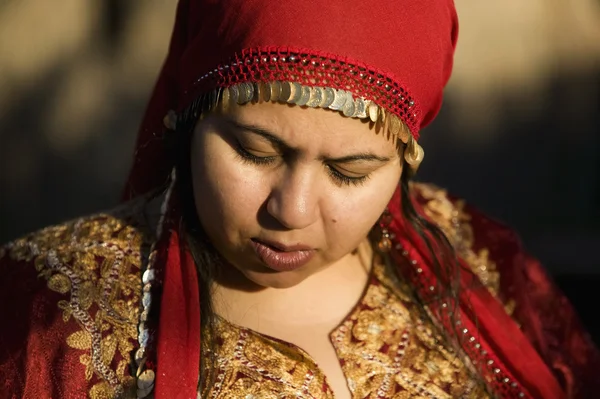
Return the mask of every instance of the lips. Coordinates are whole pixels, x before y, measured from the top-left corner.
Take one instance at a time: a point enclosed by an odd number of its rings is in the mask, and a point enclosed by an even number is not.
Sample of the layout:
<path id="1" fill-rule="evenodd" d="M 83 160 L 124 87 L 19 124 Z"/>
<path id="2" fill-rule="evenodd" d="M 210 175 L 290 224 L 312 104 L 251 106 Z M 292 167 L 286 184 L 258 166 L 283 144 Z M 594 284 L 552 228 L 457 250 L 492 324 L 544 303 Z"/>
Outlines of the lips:
<path id="1" fill-rule="evenodd" d="M 300 268 L 308 263 L 314 257 L 315 250 L 308 246 L 300 245 L 287 246 L 281 243 L 252 239 L 251 243 L 254 250 L 259 259 L 269 268 L 276 271 L 291 271 Z"/>

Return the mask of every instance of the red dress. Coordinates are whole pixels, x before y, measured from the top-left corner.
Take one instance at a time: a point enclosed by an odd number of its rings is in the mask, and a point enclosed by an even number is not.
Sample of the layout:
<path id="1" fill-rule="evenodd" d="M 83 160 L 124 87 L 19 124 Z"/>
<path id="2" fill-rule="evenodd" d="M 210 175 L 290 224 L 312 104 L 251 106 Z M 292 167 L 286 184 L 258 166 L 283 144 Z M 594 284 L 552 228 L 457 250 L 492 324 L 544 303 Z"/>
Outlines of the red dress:
<path id="1" fill-rule="evenodd" d="M 142 271 L 155 235 L 143 214 L 143 199 L 137 199 L 114 211 L 77 220 L 42 230 L 3 246 L 0 252 L 0 320 L 4 321 L 0 334 L 0 398 L 92 398 L 135 397 L 136 385 L 133 357 L 138 345 L 138 327 L 142 297 Z M 482 289 L 465 289 L 471 302 L 471 315 L 466 310 L 459 331 L 468 330 L 464 335 L 470 362 L 485 367 L 476 369 L 481 377 L 496 376 L 489 384 L 498 397 L 567 398 L 595 398 L 600 390 L 600 356 L 567 300 L 556 288 L 537 261 L 525 254 L 516 236 L 512 231 L 456 200 L 450 200 L 444 191 L 428 185 L 414 184 L 411 190 L 420 213 L 441 227 L 456 249 L 461 259 L 481 284 Z M 392 227 L 398 236 L 392 256 L 406 274 L 406 281 L 414 283 L 413 274 L 427 291 L 427 260 L 400 230 L 401 220 L 395 217 Z M 153 336 L 163 347 L 170 348 L 169 334 L 161 333 Z M 452 396 L 452 384 L 446 384 L 438 391 Z M 473 329 L 469 323 L 477 315 L 480 329 Z M 161 368 L 173 365 L 161 365 L 159 356 L 157 387 L 160 383 Z M 401 395 L 401 383 L 387 391 Z M 176 392 L 166 393 L 164 397 L 183 397 Z"/>

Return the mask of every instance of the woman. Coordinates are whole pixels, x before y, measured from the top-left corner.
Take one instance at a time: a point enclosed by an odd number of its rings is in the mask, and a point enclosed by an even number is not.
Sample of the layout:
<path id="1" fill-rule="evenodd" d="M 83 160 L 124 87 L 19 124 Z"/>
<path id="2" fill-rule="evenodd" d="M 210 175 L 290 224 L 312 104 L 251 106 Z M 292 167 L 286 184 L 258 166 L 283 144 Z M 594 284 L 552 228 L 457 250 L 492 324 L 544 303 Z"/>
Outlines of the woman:
<path id="1" fill-rule="evenodd" d="M 451 0 L 410 0 L 378 3 L 296 2 L 181 0 L 170 51 L 142 124 L 125 204 L 115 210 L 46 229 L 4 246 L 0 255 L 2 275 L 2 321 L 0 370 L 3 397 L 274 398 L 542 398 L 593 397 L 600 387 L 594 376 L 600 357 L 568 303 L 547 278 L 540 265 L 524 253 L 512 232 L 433 186 L 409 182 L 423 157 L 418 131 L 436 116 L 450 72 L 457 33 L 456 14 Z"/>

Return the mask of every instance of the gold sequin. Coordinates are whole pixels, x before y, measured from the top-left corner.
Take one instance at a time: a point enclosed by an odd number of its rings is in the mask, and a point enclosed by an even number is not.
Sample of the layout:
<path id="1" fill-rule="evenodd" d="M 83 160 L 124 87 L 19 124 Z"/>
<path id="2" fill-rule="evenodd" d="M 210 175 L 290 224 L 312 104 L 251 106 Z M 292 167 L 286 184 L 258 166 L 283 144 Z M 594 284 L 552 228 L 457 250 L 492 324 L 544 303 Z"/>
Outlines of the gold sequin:
<path id="1" fill-rule="evenodd" d="M 91 399 L 109 398 L 136 389 L 135 382 L 128 374 L 130 357 L 137 344 L 137 324 L 140 302 L 141 283 L 139 275 L 142 261 L 140 247 L 149 244 L 148 237 L 133 220 L 136 213 L 131 205 L 126 215 L 103 214 L 46 229 L 0 248 L 0 255 L 31 262 L 41 278 L 46 280 L 49 289 L 64 296 L 57 303 L 65 323 L 77 323 L 79 330 L 66 337 L 66 343 L 74 350 L 81 351 L 80 360 L 87 379 L 93 381 L 89 393 Z M 419 313 L 406 290 L 388 277 L 383 266 L 376 266 L 373 279 L 359 305 L 331 335 L 331 340 L 340 359 L 354 398 L 391 398 L 395 399 L 427 397 L 450 398 L 481 398 L 486 396 L 469 376 L 461 360 L 436 339 L 433 327 L 415 318 Z M 306 352 L 292 345 L 230 324 L 221 319 L 217 329 L 217 358 L 216 383 L 202 395 L 208 398 L 270 398 L 303 397 L 321 399 L 332 399 L 334 394 L 326 383 L 324 374 Z M 473 251 L 473 232 L 462 202 L 451 202 L 444 191 L 429 185 L 413 184 L 411 189 L 426 200 L 425 213 L 443 230 L 457 250 L 492 293 L 497 294 L 499 287 L 499 275 L 486 250 Z M 514 308 L 514 303 L 509 301 L 506 305 L 508 313 Z"/>
<path id="2" fill-rule="evenodd" d="M 48 288 L 64 296 L 57 303 L 58 309 L 62 310 L 62 318 L 65 323 L 76 323 L 79 329 L 66 338 L 66 344 L 74 350 L 81 351 L 80 361 L 85 370 L 86 379 L 91 381 L 89 397 L 93 399 L 113 398 L 130 391 L 135 382 L 127 373 L 132 351 L 137 342 L 137 325 L 140 302 L 141 284 L 140 271 L 142 259 L 140 249 L 149 236 L 135 221 L 141 199 L 123 207 L 111 214 L 103 214 L 80 219 L 54 227 L 47 228 L 6 245 L 1 251 L 15 260 L 32 262 L 40 277 L 46 279 Z"/>
<path id="3" fill-rule="evenodd" d="M 481 389 L 470 377 L 462 362 L 436 338 L 433 327 L 420 321 L 416 304 L 411 301 L 406 287 L 389 278 L 383 264 L 376 264 L 371 282 L 359 304 L 340 326 L 332 332 L 330 337 L 340 361 L 354 399 L 397 398 L 487 398 Z M 217 383 L 203 392 L 203 398 L 276 398 L 300 397 L 320 399 L 332 399 L 333 395 L 324 375 L 309 354 L 294 345 L 277 340 L 220 319 L 217 326 Z"/>
<path id="4" fill-rule="evenodd" d="M 497 296 L 500 288 L 500 275 L 495 264 L 489 257 L 489 251 L 484 248 L 476 252 L 473 248 L 474 244 L 474 234 L 470 223 L 470 215 L 464 211 L 465 203 L 461 199 L 453 202 L 449 199 L 446 191 L 430 184 L 416 183 L 410 187 L 414 192 L 422 197 L 426 202 L 424 209 L 427 216 L 442 230 L 461 258 L 468 264 L 472 271 L 476 274 L 492 295 Z"/>

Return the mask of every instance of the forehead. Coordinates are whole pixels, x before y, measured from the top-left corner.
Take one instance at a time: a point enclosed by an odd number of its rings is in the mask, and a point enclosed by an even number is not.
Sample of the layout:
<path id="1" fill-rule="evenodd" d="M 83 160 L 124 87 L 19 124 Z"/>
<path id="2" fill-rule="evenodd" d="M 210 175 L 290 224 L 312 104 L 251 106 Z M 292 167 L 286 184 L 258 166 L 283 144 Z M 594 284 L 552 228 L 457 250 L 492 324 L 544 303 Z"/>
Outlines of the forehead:
<path id="1" fill-rule="evenodd" d="M 310 148 L 319 147 L 328 149 L 335 148 L 350 148 L 354 150 L 391 151 L 396 150 L 396 143 L 390 138 L 384 136 L 381 127 L 367 120 L 346 117 L 335 111 L 325 109 L 304 107 L 288 104 L 266 102 L 255 104 L 250 103 L 242 106 L 234 106 L 228 109 L 227 114 L 243 124 L 257 126 L 270 132 L 291 145 Z"/>

